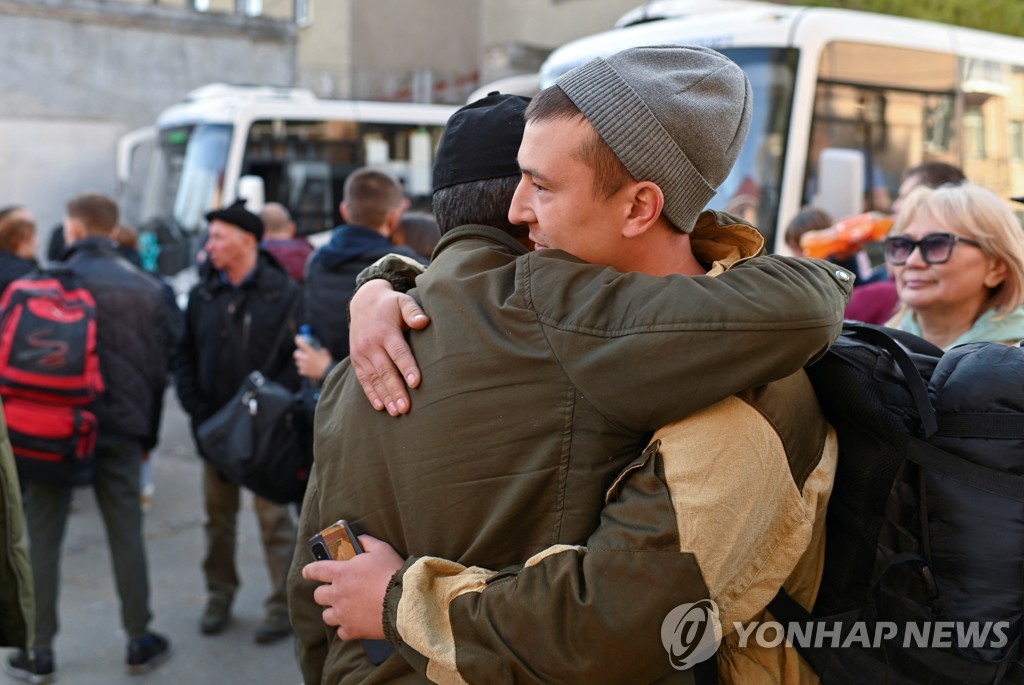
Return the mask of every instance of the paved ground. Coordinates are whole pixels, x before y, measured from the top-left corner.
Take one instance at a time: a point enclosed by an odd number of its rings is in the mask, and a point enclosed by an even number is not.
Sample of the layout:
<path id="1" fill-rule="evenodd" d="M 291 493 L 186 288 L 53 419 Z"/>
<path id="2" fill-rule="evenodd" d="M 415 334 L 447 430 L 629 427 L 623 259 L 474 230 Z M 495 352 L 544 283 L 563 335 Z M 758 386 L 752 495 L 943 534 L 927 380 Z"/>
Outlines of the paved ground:
<path id="1" fill-rule="evenodd" d="M 243 584 L 235 601 L 233 622 L 223 634 L 211 637 L 200 636 L 197 627 L 205 596 L 199 564 L 203 551 L 203 518 L 200 481 L 201 471 L 182 412 L 169 392 L 159 453 L 155 466 L 156 492 L 146 522 L 155 630 L 172 639 L 172 659 L 145 676 L 128 676 L 125 667 L 126 637 L 120 625 L 118 599 L 114 588 L 105 533 L 91 490 L 78 490 L 64 548 L 60 630 L 55 647 L 60 682 L 69 685 L 138 685 L 143 682 L 170 685 L 301 684 L 291 638 L 266 647 L 253 642 L 253 632 L 263 616 L 263 601 L 270 588 L 250 496 L 245 498 L 240 518 L 239 569 Z M 0 671 L 0 684 L 19 683 Z M 10 651 L 0 650 L 4 661 Z"/>

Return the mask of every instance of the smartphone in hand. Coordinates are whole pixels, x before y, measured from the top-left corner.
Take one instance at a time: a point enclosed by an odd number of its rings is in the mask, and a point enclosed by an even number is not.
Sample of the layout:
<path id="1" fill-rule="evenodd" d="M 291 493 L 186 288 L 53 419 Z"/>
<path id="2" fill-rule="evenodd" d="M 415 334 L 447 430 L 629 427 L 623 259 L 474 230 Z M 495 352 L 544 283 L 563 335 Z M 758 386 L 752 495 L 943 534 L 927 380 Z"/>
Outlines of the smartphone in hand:
<path id="1" fill-rule="evenodd" d="M 313 556 L 316 560 L 348 560 L 364 552 L 356 535 L 347 521 L 341 519 L 308 540 L 309 547 Z M 394 647 L 385 640 L 376 640 L 362 639 L 362 645 L 367 655 L 373 665 L 378 665 L 387 659 L 394 651 Z"/>
<path id="2" fill-rule="evenodd" d="M 315 560 L 348 560 L 364 552 L 357 537 L 347 522 L 343 518 L 311 538 L 308 543 Z"/>

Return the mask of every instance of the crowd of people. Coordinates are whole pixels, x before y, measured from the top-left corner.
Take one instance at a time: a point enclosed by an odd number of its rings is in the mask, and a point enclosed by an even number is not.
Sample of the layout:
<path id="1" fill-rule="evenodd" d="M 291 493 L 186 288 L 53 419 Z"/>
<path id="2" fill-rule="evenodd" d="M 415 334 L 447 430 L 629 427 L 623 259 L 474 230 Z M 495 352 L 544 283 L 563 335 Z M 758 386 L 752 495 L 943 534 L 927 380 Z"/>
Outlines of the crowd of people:
<path id="1" fill-rule="evenodd" d="M 247 210 L 244 201 L 209 213 L 208 235 L 200 259 L 200 279 L 181 312 L 168 285 L 141 267 L 135 230 L 119 222 L 118 205 L 104 194 L 87 193 L 68 200 L 58 253 L 50 266 L 65 269 L 94 296 L 97 309 L 96 344 L 105 390 L 97 400 L 96 472 L 90 478 L 107 531 L 123 626 L 129 640 L 126 661 L 130 673 L 147 673 L 171 654 L 170 639 L 150 629 L 152 618 L 143 525 L 143 508 L 153 495 L 151 455 L 156 445 L 165 388 L 172 382 L 194 429 L 229 400 L 248 373 L 255 369 L 297 391 L 304 376 L 319 384 L 329 366 L 347 355 L 346 302 L 360 270 L 388 252 L 403 252 L 425 263 L 427 258 L 402 245 L 414 242 L 423 253 L 432 250 L 429 226 L 420 215 L 398 236 L 406 204 L 399 181 L 384 172 L 365 168 L 350 175 L 341 209 L 346 220 L 326 246 L 316 252 L 305 238 L 295 238 L 295 226 L 285 206 L 270 202 L 258 213 Z M 24 504 L 25 519 L 6 520 L 5 606 L 19 607 L 18 619 L 4 611 L 3 643 L 21 647 L 4 666 L 11 676 L 37 683 L 52 681 L 58 672 L 53 643 L 57 634 L 61 551 L 74 488 L 16 477 L 10 444 L 3 444 L 5 501 Z M 235 559 L 240 490 L 205 461 L 202 482 L 205 515 L 206 555 L 200 562 L 208 596 L 197 626 L 204 635 L 220 634 L 230 622 L 232 601 L 240 583 Z M 264 618 L 254 633 L 256 643 L 269 644 L 292 635 L 285 594 L 285 581 L 295 545 L 295 521 L 290 507 L 255 495 L 254 504 L 272 585 Z M 36 223 L 26 208 L 15 206 L 0 210 L 0 286 L 4 287 L 39 270 Z M 300 323 L 313 321 L 326 344 L 327 363 L 313 374 L 294 338 Z M 31 583 L 23 571 L 30 565 Z"/>
<path id="2" fill-rule="evenodd" d="M 1024 231 L 1003 198 L 928 163 L 907 172 L 875 282 L 855 288 L 857 264 L 767 254 L 756 227 L 705 207 L 731 170 L 751 126 L 751 86 L 739 67 L 711 49 L 677 46 L 636 48 L 577 67 L 532 99 L 493 93 L 453 114 L 435 157 L 433 215 L 411 214 L 400 183 L 387 171 L 364 167 L 347 176 L 339 209 L 343 222 L 319 250 L 299 236 L 286 207 L 274 202 L 252 212 L 243 199 L 210 212 L 197 282 L 182 313 L 160 279 L 142 269 L 113 199 L 88 193 L 67 201 L 60 261 L 96 299 L 98 352 L 105 390 L 97 399 L 94 489 L 108 535 L 131 673 L 146 673 L 169 658 L 171 640 L 153 630 L 143 525 L 143 467 L 156 444 L 165 388 L 172 379 L 194 432 L 230 400 L 253 370 L 312 401 L 315 457 L 298 520 L 288 504 L 253 498 L 272 588 L 253 639 L 264 645 L 295 636 L 305 683 L 559 681 L 598 683 L 653 682 L 672 673 L 659 627 L 677 605 L 714 600 L 722 643 L 717 658 L 695 666 L 695 681 L 809 683 L 816 677 L 791 644 L 748 644 L 721 627 L 761 620 L 780 589 L 809 611 L 822 573 L 825 516 L 839 449 L 803 368 L 829 349 L 861 291 L 872 286 L 875 315 L 944 349 L 970 341 L 1016 342 L 1024 338 Z M 4 520 L 3 594 L 0 639 L 17 650 L 5 665 L 10 675 L 39 684 L 55 678 L 61 550 L 73 487 L 16 479 L 10 443 L 0 442 L 4 498 L 24 502 L 24 519 Z M 240 581 L 236 560 L 241 487 L 225 478 L 197 443 L 203 465 L 205 603 L 197 629 L 212 636 L 228 628 Z M 0 288 L 37 270 L 36 222 L 22 206 L 0 210 Z M 340 519 L 354 524 L 366 553 L 349 560 L 314 560 L 305 542 Z M 808 207 L 786 233 L 794 252 L 804 231 L 829 227 L 834 219 Z M 359 639 L 387 639 L 396 649 L 382 664 L 371 658 Z"/>

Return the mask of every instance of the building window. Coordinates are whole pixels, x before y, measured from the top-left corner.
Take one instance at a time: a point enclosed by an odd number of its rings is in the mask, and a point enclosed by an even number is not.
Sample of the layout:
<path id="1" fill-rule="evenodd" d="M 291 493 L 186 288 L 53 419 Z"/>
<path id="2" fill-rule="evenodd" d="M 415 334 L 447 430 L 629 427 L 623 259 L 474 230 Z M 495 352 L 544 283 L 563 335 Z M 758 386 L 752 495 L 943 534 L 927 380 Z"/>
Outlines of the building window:
<path id="1" fill-rule="evenodd" d="M 1018 120 L 1014 120 L 1010 122 L 1010 144 L 1011 158 L 1019 160 L 1024 159 L 1024 121 Z"/>
<path id="2" fill-rule="evenodd" d="M 975 110 L 964 112 L 963 120 L 965 136 L 965 156 L 969 158 L 978 159 L 983 159 L 987 158 L 987 153 L 985 141 L 985 124 L 982 112 Z"/>
<path id="3" fill-rule="evenodd" d="M 301 26 L 305 26 L 312 23 L 312 4 L 311 0 L 295 0 L 294 11 L 295 23 Z"/>

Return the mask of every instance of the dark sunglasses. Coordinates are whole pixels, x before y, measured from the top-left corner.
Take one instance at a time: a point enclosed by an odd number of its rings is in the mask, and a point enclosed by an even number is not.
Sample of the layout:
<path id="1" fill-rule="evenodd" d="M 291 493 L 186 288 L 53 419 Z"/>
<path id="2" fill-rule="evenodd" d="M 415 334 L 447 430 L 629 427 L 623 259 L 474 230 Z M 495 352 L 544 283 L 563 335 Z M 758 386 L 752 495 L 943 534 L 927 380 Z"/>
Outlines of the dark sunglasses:
<path id="1" fill-rule="evenodd" d="M 933 233 L 917 241 L 901 236 L 888 237 L 884 241 L 884 251 L 887 262 L 892 265 L 900 266 L 905 264 L 915 249 L 919 247 L 922 260 L 929 264 L 941 264 L 948 261 L 956 243 L 960 242 L 980 248 L 979 242 L 950 233 Z"/>

